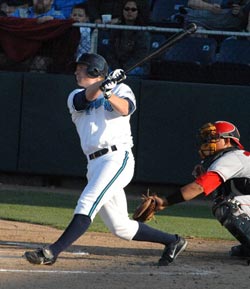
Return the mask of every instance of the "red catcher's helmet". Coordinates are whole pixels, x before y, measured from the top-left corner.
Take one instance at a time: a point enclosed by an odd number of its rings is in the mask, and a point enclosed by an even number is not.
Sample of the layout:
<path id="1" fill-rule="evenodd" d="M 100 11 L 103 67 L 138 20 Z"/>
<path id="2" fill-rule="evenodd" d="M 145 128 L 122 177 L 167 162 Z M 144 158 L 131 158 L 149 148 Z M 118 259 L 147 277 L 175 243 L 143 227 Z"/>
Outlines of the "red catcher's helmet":
<path id="1" fill-rule="evenodd" d="M 213 124 L 216 128 L 216 134 L 217 134 L 222 138 L 231 138 L 237 145 L 240 149 L 244 149 L 239 140 L 240 140 L 240 134 L 236 126 L 229 122 L 225 121 L 217 121 Z"/>

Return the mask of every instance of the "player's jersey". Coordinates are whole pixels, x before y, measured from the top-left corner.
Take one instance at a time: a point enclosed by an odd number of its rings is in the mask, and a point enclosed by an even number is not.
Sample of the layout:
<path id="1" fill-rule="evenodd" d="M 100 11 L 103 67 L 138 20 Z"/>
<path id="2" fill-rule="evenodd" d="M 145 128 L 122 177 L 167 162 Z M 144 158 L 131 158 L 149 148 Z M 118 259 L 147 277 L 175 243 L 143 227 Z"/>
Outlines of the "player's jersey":
<path id="1" fill-rule="evenodd" d="M 218 173 L 223 180 L 225 182 L 230 179 L 235 178 L 250 178 L 250 153 L 243 150 L 234 150 L 229 152 L 228 152 L 223 155 L 212 163 L 209 167 L 207 171 L 212 171 Z"/>
<path id="2" fill-rule="evenodd" d="M 204 172 L 200 176 L 196 178 L 195 182 L 202 186 L 204 191 L 204 195 L 208 195 L 213 192 L 222 185 L 226 190 L 228 194 L 233 189 L 228 185 L 231 179 L 234 183 L 238 185 L 242 183 L 245 185 L 241 186 L 240 192 L 244 194 L 249 194 L 249 188 L 246 188 L 246 184 L 250 178 L 250 153 L 246 151 L 232 148 L 230 151 L 223 152 L 211 159 L 213 160 L 207 161 L 211 164 L 202 168 Z"/>
<path id="3" fill-rule="evenodd" d="M 102 94 L 95 100 L 89 103 L 88 107 L 82 111 L 75 111 L 73 104 L 73 99 L 75 94 L 83 90 L 84 89 L 77 89 L 71 92 L 68 98 L 68 107 L 80 138 L 82 150 L 87 155 L 88 155 L 98 150 L 114 145 L 118 147 L 131 148 L 133 145 L 130 123 L 130 116 L 134 111 L 136 107 L 136 102 L 135 97 L 130 87 L 125 84 L 121 83 L 114 88 L 113 91 L 116 96 L 123 98 L 129 98 L 134 105 L 134 110 L 127 116 L 123 116 L 114 110 L 108 100 L 105 99 Z"/>

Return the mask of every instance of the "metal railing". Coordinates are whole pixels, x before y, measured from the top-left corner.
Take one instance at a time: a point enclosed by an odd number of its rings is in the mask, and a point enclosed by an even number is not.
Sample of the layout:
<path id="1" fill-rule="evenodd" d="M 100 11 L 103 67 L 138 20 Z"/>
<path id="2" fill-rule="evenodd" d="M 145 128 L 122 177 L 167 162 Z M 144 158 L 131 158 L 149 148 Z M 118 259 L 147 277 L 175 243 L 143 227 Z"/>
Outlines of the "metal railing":
<path id="1" fill-rule="evenodd" d="M 84 23 L 74 23 L 73 26 L 78 27 L 88 27 L 93 29 L 91 39 L 91 52 L 95 53 L 97 52 L 98 34 L 99 29 L 107 29 L 128 30 L 132 30 L 153 32 L 166 33 L 177 33 L 183 30 L 183 28 L 170 28 L 166 27 L 150 26 L 142 26 L 122 25 L 106 24 Z M 204 35 L 223 36 L 228 37 L 232 36 L 237 37 L 249 37 L 250 39 L 250 32 L 227 31 L 217 30 L 210 30 L 199 28 L 198 28 L 196 32 L 196 34 Z"/>
<path id="2" fill-rule="evenodd" d="M 122 25 L 104 24 L 84 23 L 74 23 L 73 26 L 80 27 L 89 27 L 95 29 L 100 29 L 98 28 L 105 29 L 112 29 L 133 30 L 138 30 L 152 32 L 157 32 L 174 33 L 178 32 L 182 30 L 181 28 L 172 28 L 153 26 L 138 26 Z M 250 37 L 250 32 L 244 32 L 230 31 L 214 30 L 210 30 L 198 28 L 196 34 L 216 35 L 227 36 Z"/>

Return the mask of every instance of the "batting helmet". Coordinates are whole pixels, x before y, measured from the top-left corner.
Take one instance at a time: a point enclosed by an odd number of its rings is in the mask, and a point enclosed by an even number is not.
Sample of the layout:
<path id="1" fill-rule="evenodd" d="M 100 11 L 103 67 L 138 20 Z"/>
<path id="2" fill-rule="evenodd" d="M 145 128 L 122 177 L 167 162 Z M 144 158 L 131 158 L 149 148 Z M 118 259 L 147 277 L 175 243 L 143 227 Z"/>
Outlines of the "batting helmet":
<path id="1" fill-rule="evenodd" d="M 78 64 L 85 64 L 87 67 L 87 73 L 90 78 L 95 78 L 99 76 L 106 77 L 108 73 L 108 65 L 106 61 L 101 55 L 92 53 L 85 53 L 81 55 L 81 57 L 75 62 Z"/>

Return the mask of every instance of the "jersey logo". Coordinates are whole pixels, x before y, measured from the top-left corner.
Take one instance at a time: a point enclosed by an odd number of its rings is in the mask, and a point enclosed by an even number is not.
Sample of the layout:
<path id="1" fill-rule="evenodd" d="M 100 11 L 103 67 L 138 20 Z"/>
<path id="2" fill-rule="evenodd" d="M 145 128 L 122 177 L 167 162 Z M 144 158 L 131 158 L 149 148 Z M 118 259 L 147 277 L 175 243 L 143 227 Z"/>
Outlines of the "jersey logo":
<path id="1" fill-rule="evenodd" d="M 90 115 L 92 110 L 95 109 L 97 109 L 101 107 L 102 106 L 104 106 L 104 110 L 109 111 L 113 111 L 113 109 L 110 103 L 106 99 L 102 98 L 98 99 L 95 99 L 97 100 L 90 102 L 88 106 L 85 111 L 86 111 L 86 114 Z"/>

